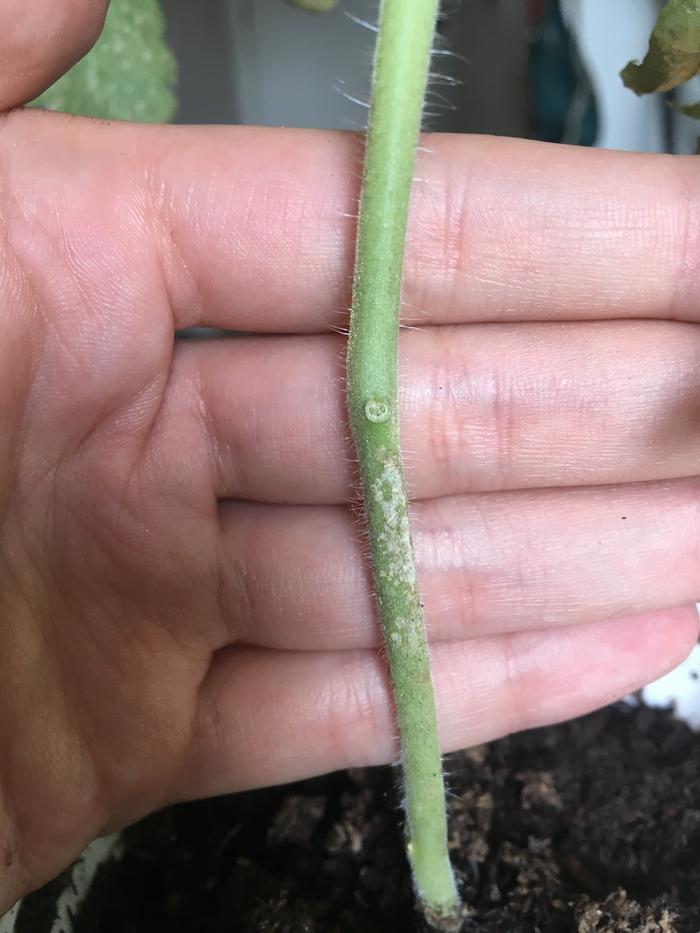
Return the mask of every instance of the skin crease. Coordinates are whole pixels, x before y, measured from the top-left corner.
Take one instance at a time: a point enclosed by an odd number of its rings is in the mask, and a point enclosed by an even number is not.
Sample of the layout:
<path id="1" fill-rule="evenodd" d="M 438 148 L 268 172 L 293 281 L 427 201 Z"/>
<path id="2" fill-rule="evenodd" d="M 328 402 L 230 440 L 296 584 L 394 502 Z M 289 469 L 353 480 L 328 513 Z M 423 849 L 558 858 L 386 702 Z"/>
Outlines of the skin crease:
<path id="1" fill-rule="evenodd" d="M 285 781 L 342 767 L 391 761 L 397 755 L 392 712 L 369 590 L 343 411 L 340 327 L 346 324 L 358 179 L 358 141 L 350 135 L 241 128 L 140 128 L 16 110 L 0 117 L 0 849 L 0 911 L 62 869 L 90 839 L 171 801 Z M 700 582 L 698 394 L 700 174 L 696 160 L 580 151 L 505 140 L 429 137 L 421 154 L 410 228 L 405 293 L 407 330 L 401 346 L 402 407 L 420 577 L 429 622 L 443 747 L 450 750 L 593 709 L 650 680 L 683 659 L 697 637 Z M 33 95 L 95 38 L 75 25 L 100 3 L 32 0 L 36 26 L 4 30 L 20 4 L 0 0 L 0 99 L 6 111 Z M 257 336 L 201 342 L 174 341 L 175 330 L 195 324 L 256 332 Z"/>

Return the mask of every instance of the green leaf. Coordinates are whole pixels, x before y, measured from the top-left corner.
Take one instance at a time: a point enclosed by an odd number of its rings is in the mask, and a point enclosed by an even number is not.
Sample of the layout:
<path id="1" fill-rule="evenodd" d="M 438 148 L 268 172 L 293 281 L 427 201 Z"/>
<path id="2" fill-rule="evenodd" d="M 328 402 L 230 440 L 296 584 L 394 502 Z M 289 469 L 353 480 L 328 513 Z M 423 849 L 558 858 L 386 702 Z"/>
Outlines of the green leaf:
<path id="1" fill-rule="evenodd" d="M 290 4 L 312 12 L 324 12 L 329 10 L 336 6 L 337 0 L 286 0 Z"/>
<path id="2" fill-rule="evenodd" d="M 679 112 L 685 115 L 696 119 L 700 119 L 700 101 L 690 105 L 682 106 L 677 108 Z"/>
<path id="3" fill-rule="evenodd" d="M 661 91 L 667 91 L 686 82 L 700 71 L 700 0 L 669 0 L 660 13 L 651 38 L 648 52 L 642 63 L 631 62 L 620 72 L 625 85 L 640 95 Z"/>
<path id="4" fill-rule="evenodd" d="M 176 99 L 173 92 L 177 70 L 175 59 L 164 39 L 164 19 L 158 0 L 112 0 L 102 35 L 90 53 L 34 102 L 34 106 L 105 119 L 118 119 L 142 122 L 167 122 L 173 117 L 176 107 Z"/>

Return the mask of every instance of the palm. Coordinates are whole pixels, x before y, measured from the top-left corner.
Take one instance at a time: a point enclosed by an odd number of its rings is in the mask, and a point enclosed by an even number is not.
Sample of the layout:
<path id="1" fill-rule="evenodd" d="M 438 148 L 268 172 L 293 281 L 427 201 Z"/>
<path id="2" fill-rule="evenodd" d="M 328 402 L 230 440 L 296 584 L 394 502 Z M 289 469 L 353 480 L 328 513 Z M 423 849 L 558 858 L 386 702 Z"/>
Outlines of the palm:
<path id="1" fill-rule="evenodd" d="M 160 802 L 163 787 L 173 786 L 189 741 L 198 688 L 210 663 L 212 651 L 230 639 L 218 606 L 217 503 L 204 420 L 183 391 L 184 374 L 173 372 L 173 319 L 156 260 L 145 243 L 119 233 L 120 210 L 130 199 L 107 165 L 101 172 L 99 197 L 88 196 L 71 220 L 40 226 L 39 215 L 52 214 L 54 176 L 44 186 L 31 171 L 14 181 L 17 206 L 8 215 L 13 251 L 12 287 L 19 300 L 5 287 L 3 386 L 12 428 L 0 474 L 5 508 L 0 591 L 10 630 L 4 636 L 0 732 L 12 753 L 2 756 L 3 784 L 25 847 L 51 872 L 101 829 L 111 812 L 142 812 Z M 28 728 L 24 711 L 32 706 L 34 740 L 27 747 L 16 738 Z M 74 255 L 71 244 L 93 243 L 93 255 Z M 45 774 L 56 775 L 49 794 L 37 792 Z M 116 285 L 104 294 L 105 267 Z M 97 223 L 105 239 L 93 239 Z"/>
<path id="2" fill-rule="evenodd" d="M 246 129 L 138 129 L 19 112 L 0 122 L 0 424 L 0 602 L 3 626 L 0 660 L 0 913 L 15 897 L 54 874 L 94 835 L 173 800 L 283 781 L 336 768 L 389 761 L 396 753 L 393 718 L 353 497 L 353 472 L 343 419 L 342 338 L 332 332 L 343 319 L 354 230 L 349 214 L 357 194 L 355 141 L 348 137 Z M 695 428 L 700 342 L 694 322 L 697 289 L 682 221 L 696 164 L 458 138 L 433 140 L 434 152 L 421 155 L 406 279 L 406 312 L 421 329 L 402 338 L 402 401 L 421 581 L 431 639 L 443 745 L 447 750 L 576 714 L 622 695 L 681 659 L 697 636 L 697 479 L 700 457 Z M 175 331 L 196 323 L 258 333 L 226 341 L 174 342 Z M 640 217 L 640 233 L 631 242 L 619 218 Z"/>

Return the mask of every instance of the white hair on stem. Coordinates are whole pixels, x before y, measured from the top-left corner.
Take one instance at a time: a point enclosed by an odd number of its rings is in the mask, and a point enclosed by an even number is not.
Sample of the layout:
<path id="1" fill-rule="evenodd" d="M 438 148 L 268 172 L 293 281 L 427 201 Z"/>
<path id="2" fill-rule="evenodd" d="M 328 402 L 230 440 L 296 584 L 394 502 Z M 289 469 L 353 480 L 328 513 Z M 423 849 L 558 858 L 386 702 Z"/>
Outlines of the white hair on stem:
<path id="1" fill-rule="evenodd" d="M 352 13 L 348 10 L 344 8 L 343 15 L 345 16 L 353 23 L 369 30 L 374 33 L 378 33 L 378 24 L 370 22 Z"/>
<path id="2" fill-rule="evenodd" d="M 431 56 L 443 57 L 453 59 L 458 61 L 465 65 L 469 65 L 472 63 L 466 57 L 459 54 L 450 49 L 446 49 L 434 47 L 431 51 Z"/>
<path id="3" fill-rule="evenodd" d="M 431 71 L 428 78 L 428 86 L 435 84 L 439 86 L 454 87 L 465 87 L 465 82 L 455 76 L 443 72 Z"/>
<path id="4" fill-rule="evenodd" d="M 339 93 L 346 100 L 368 110 L 370 109 L 370 102 L 353 95 L 346 91 L 341 85 L 345 82 L 340 82 L 335 84 L 333 89 Z"/>
<path id="5" fill-rule="evenodd" d="M 435 106 L 453 112 L 458 110 L 457 106 L 443 94 L 433 89 L 426 90 L 425 101 L 430 102 L 431 106 Z"/>

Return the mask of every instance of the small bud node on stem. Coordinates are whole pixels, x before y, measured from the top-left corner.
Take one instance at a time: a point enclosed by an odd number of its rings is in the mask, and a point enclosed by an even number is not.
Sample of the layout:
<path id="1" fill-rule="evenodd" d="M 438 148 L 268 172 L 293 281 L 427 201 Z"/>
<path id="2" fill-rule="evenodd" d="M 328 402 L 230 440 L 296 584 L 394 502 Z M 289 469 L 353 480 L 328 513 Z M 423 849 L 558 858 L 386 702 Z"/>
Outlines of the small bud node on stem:
<path id="1" fill-rule="evenodd" d="M 371 399 L 366 402 L 364 410 L 367 420 L 373 423 L 383 423 L 389 420 L 391 412 L 390 407 L 387 401 L 378 399 Z"/>

